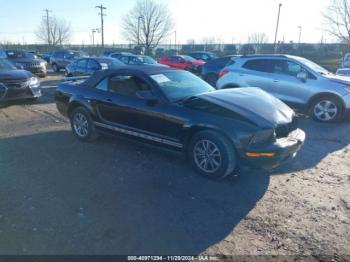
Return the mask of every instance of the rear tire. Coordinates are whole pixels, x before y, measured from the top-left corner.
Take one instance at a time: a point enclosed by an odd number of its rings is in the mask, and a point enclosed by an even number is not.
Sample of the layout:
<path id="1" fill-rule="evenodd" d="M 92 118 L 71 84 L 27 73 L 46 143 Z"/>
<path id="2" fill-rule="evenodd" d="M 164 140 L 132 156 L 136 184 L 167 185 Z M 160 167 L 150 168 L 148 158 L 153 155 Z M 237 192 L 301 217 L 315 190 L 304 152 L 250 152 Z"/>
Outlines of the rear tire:
<path id="1" fill-rule="evenodd" d="M 218 79 L 217 75 L 213 74 L 209 74 L 206 78 L 206 81 L 211 85 L 214 87 L 216 87 L 216 82 L 217 84 Z"/>
<path id="2" fill-rule="evenodd" d="M 71 112 L 70 117 L 71 126 L 73 133 L 80 141 L 85 142 L 90 142 L 95 140 L 98 138 L 98 134 L 96 129 L 92 118 L 88 110 L 83 107 L 78 107 Z"/>
<path id="3" fill-rule="evenodd" d="M 60 70 L 58 66 L 56 65 L 58 64 L 52 64 L 52 68 L 54 72 L 58 73 Z"/>
<path id="4" fill-rule="evenodd" d="M 237 158 L 235 150 L 233 144 L 223 135 L 217 132 L 213 131 L 202 131 L 196 134 L 195 134 L 190 143 L 188 150 L 188 155 L 192 165 L 196 172 L 205 177 L 212 179 L 218 180 L 223 179 L 232 173 L 236 167 L 237 163 Z"/>
<path id="5" fill-rule="evenodd" d="M 342 113 L 343 109 L 341 103 L 335 98 L 325 96 L 327 97 L 321 97 L 317 99 L 311 104 L 310 109 L 310 116 L 316 121 L 324 123 L 332 123 L 340 121 L 342 118 Z"/>

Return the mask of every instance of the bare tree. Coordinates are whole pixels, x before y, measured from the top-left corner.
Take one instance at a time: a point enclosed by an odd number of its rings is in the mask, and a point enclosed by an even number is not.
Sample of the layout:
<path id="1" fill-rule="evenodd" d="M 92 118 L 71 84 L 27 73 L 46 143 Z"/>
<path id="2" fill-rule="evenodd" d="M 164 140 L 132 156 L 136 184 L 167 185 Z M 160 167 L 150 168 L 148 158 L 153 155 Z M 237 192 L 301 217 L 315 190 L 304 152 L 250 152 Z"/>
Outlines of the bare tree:
<path id="1" fill-rule="evenodd" d="M 254 49 L 255 53 L 258 54 L 259 54 L 262 48 L 262 46 L 268 42 L 268 38 L 266 34 L 264 33 L 254 33 L 248 37 L 248 44 L 251 44 Z"/>
<path id="2" fill-rule="evenodd" d="M 122 23 L 123 33 L 126 39 L 130 41 L 131 43 L 141 45 L 145 48 L 148 53 L 153 49 L 157 47 L 161 41 L 167 38 L 173 29 L 173 24 L 169 9 L 165 4 L 151 0 L 138 0 L 133 8 L 123 19 Z"/>
<path id="3" fill-rule="evenodd" d="M 350 44 L 350 4 L 349 0 L 332 0 L 326 11 L 323 14 L 326 26 L 325 31 L 336 38 L 343 43 Z"/>
<path id="4" fill-rule="evenodd" d="M 38 39 L 39 39 L 51 46 L 55 46 L 59 45 L 61 46 L 69 41 L 71 37 L 71 28 L 69 23 L 68 23 L 64 20 L 59 19 L 54 16 L 53 16 L 48 19 L 48 22 L 44 17 L 40 25 L 35 33 Z"/>

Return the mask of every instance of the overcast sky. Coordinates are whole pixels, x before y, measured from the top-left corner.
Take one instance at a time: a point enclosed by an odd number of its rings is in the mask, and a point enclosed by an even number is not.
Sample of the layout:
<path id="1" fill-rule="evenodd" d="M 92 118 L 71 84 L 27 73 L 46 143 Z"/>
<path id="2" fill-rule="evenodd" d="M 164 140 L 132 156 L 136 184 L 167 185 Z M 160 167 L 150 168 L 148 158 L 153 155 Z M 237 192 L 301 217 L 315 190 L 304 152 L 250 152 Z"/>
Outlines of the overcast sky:
<path id="1" fill-rule="evenodd" d="M 251 33 L 266 33 L 270 42 L 274 42 L 274 35 L 277 17 L 278 4 L 282 3 L 279 35 L 278 40 L 298 42 L 298 26 L 302 26 L 302 42 L 319 42 L 323 36 L 330 43 L 333 39 L 322 31 L 323 23 L 322 12 L 325 12 L 331 0 L 158 0 L 168 4 L 173 16 L 179 43 L 186 43 L 188 39 L 195 39 L 198 43 L 206 37 L 214 37 L 228 43 L 244 43 Z M 9 41 L 32 43 L 38 43 L 34 33 L 44 14 L 43 9 L 47 8 L 51 10 L 51 14 L 69 21 L 73 32 L 72 43 L 77 44 L 91 44 L 91 29 L 100 27 L 98 12 L 94 7 L 101 3 L 107 7 L 105 22 L 105 33 L 106 43 L 127 43 L 121 33 L 121 18 L 135 5 L 136 0 L 62 0 L 58 1 L 42 0 L 10 0 L 1 2 L 0 23 L 0 42 Z M 172 34 L 172 42 L 174 42 L 174 34 Z M 166 43 L 171 41 L 167 38 Z"/>

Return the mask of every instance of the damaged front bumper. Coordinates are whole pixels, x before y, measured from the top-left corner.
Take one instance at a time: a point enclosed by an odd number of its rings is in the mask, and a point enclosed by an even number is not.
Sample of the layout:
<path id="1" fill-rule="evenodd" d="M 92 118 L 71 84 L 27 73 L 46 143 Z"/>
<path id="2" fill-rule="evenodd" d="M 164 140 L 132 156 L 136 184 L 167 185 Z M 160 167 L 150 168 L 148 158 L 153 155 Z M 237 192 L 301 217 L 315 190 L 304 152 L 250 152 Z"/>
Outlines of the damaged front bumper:
<path id="1" fill-rule="evenodd" d="M 247 148 L 245 153 L 243 157 L 242 157 L 244 162 L 249 165 L 252 166 L 265 169 L 272 169 L 277 167 L 294 158 L 303 145 L 306 137 L 305 132 L 300 129 L 296 129 L 295 131 L 291 132 L 288 136 L 283 138 L 277 139 L 275 143 L 267 145 L 261 146 L 251 146 Z"/>

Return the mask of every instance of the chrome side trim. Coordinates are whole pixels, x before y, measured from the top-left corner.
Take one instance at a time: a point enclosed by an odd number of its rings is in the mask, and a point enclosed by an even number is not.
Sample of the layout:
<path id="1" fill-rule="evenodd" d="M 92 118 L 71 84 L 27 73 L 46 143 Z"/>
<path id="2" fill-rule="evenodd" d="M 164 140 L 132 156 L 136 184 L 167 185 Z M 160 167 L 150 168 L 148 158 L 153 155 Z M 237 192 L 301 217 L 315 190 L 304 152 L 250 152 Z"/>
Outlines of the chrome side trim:
<path id="1" fill-rule="evenodd" d="M 179 143 L 153 136 L 137 132 L 109 125 L 97 122 L 94 122 L 95 125 L 103 128 L 110 129 L 110 130 L 125 134 L 140 138 L 156 142 L 183 149 L 183 145 Z"/>

